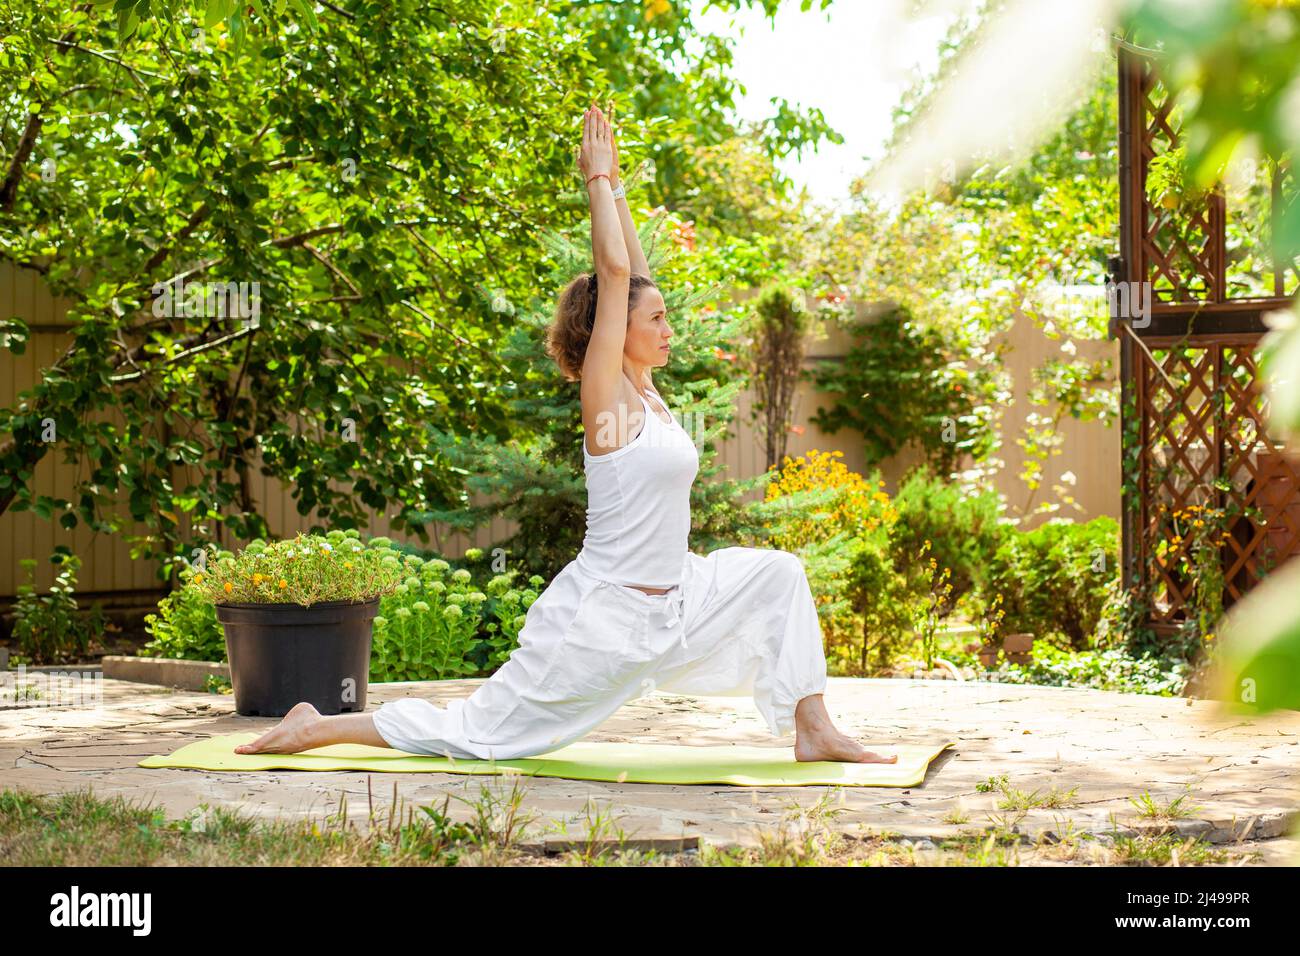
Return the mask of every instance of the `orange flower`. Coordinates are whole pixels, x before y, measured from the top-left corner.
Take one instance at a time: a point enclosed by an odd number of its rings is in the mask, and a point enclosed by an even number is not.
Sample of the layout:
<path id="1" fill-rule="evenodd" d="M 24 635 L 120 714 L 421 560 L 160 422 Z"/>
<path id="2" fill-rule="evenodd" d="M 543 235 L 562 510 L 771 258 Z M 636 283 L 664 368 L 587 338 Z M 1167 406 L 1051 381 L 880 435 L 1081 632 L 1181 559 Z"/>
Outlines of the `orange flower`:
<path id="1" fill-rule="evenodd" d="M 281 578 L 278 583 L 280 588 L 282 589 L 287 587 L 287 582 L 285 579 Z"/>
<path id="2" fill-rule="evenodd" d="M 675 242 L 689 251 L 695 251 L 695 240 L 694 221 L 690 220 L 680 225 L 674 230 L 672 235 Z"/>
<path id="3" fill-rule="evenodd" d="M 227 594 L 231 593 L 233 590 L 232 584 L 229 582 L 224 583 L 224 589 Z"/>

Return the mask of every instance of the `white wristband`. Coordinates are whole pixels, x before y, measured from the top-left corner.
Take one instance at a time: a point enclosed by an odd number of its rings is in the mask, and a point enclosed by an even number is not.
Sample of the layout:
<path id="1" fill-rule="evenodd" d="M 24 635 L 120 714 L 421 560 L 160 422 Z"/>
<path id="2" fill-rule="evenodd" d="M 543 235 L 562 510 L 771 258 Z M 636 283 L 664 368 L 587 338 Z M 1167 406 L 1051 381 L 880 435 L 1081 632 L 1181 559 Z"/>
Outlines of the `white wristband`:
<path id="1" fill-rule="evenodd" d="M 625 190 L 624 186 L 621 182 L 619 186 L 613 190 L 612 195 L 615 200 L 625 197 Z"/>

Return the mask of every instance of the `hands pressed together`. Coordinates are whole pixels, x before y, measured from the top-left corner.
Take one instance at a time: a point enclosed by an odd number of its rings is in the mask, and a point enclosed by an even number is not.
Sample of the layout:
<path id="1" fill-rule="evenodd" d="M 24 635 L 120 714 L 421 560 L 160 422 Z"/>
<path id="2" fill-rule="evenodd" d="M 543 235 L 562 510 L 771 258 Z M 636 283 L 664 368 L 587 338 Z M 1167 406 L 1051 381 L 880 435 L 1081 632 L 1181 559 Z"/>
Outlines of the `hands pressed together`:
<path id="1" fill-rule="evenodd" d="M 592 105 L 584 112 L 582 141 L 578 154 L 578 164 L 586 181 L 590 181 L 592 177 L 602 174 L 608 176 L 612 187 L 618 183 L 618 157 L 616 141 L 611 121 L 612 105 L 608 117 L 593 100 Z"/>

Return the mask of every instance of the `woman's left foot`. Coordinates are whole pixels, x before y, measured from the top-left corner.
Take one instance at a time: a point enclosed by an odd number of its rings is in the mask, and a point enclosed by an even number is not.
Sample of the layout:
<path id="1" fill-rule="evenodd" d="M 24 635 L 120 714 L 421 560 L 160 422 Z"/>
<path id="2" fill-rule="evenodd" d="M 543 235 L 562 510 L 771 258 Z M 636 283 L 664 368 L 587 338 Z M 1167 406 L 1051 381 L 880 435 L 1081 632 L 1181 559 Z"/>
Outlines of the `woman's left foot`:
<path id="1" fill-rule="evenodd" d="M 234 752 L 244 754 L 271 753 L 293 754 L 311 748 L 306 731 L 317 721 L 322 719 L 320 714 L 309 702 L 300 702 L 289 711 L 277 726 L 252 742 L 237 746 Z"/>
<path id="2" fill-rule="evenodd" d="M 886 756 L 867 750 L 851 738 L 833 730 L 825 731 L 797 733 L 794 750 L 797 761 L 829 761 L 879 763 L 897 763 L 897 755 Z"/>

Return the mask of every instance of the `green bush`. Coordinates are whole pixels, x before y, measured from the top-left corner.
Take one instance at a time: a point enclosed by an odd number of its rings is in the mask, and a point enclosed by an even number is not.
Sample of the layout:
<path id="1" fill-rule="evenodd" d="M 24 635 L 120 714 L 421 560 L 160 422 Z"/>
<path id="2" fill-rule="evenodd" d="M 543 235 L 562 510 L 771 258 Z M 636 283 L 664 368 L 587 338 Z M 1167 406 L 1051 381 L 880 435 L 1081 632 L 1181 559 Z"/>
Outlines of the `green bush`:
<path id="1" fill-rule="evenodd" d="M 410 554 L 405 557 L 407 576 L 394 592 L 381 600 L 380 613 L 374 620 L 374 640 L 370 679 L 374 681 L 439 680 L 486 675 L 501 665 L 518 645 L 517 638 L 526 620 L 526 610 L 536 599 L 545 580 L 535 574 L 528 581 L 533 587 L 521 590 L 510 587 L 517 570 L 494 576 L 481 590 L 467 568 L 452 569 L 448 561 L 437 559 L 426 561 Z"/>
<path id="2" fill-rule="evenodd" d="M 215 662 L 225 662 L 227 658 L 224 631 L 216 616 L 215 604 L 193 587 L 180 587 L 163 598 L 158 605 L 158 613 L 151 613 L 145 616 L 145 629 L 153 638 L 140 649 L 140 656 Z"/>
<path id="3" fill-rule="evenodd" d="M 1132 657 L 1121 648 L 1087 651 L 1072 651 L 1056 647 L 1044 641 L 1035 641 L 1032 660 L 1026 665 L 1006 664 L 985 674 L 987 679 L 1000 682 L 1086 688 L 1168 696 L 1179 696 L 1193 668 L 1187 663 L 1154 656 Z"/>
<path id="4" fill-rule="evenodd" d="M 810 421 L 829 434 L 850 428 L 861 435 L 867 464 L 878 464 L 910 446 L 919 449 L 938 472 L 950 472 L 964 453 L 978 453 L 986 437 L 980 434 L 970 390 L 962 387 L 966 376 L 959 362 L 953 362 L 943 335 L 919 321 L 902 305 L 871 320 L 849 324 L 855 341 L 842 362 L 819 363 L 811 377 L 821 393 L 840 397 L 811 416 Z M 956 440 L 958 422 L 963 440 Z"/>
<path id="5" fill-rule="evenodd" d="M 854 642 L 855 659 L 848 672 L 865 676 L 889 665 L 913 637 L 912 609 L 915 596 L 908 578 L 895 567 L 888 535 L 889 525 L 883 524 L 854 540 L 850 547 L 850 568 L 847 579 L 847 592 L 861 629 L 859 640 Z"/>
<path id="6" fill-rule="evenodd" d="M 383 536 L 361 542 L 356 531 L 331 531 L 325 536 L 299 536 L 298 540 L 274 543 L 250 542 L 239 560 L 254 560 L 259 582 L 244 581 L 251 573 L 225 552 L 217 552 L 212 563 L 223 571 L 222 577 L 187 567 L 180 573 L 185 585 L 159 602 L 159 612 L 146 617 L 147 630 L 154 636 L 141 653 L 150 656 L 226 662 L 225 633 L 216 617 L 212 595 L 224 592 L 227 581 L 236 597 L 250 588 L 277 588 L 282 573 L 288 586 L 281 590 L 298 596 L 327 594 L 328 577 L 354 572 L 367 559 L 393 581 L 390 592 L 382 594 L 373 626 L 371 681 L 430 680 L 489 675 L 518 647 L 518 635 L 526 620 L 526 611 L 539 595 L 544 579 L 534 574 L 525 589 L 511 586 L 518 570 L 492 576 L 479 586 L 489 569 L 481 549 L 470 549 L 462 560 L 474 568 L 454 568 L 451 562 L 411 546 L 395 544 Z M 320 549 L 321 541 L 333 544 L 333 552 Z M 338 562 L 351 562 L 352 568 L 342 567 Z"/>
<path id="7" fill-rule="evenodd" d="M 946 614 L 951 612 L 959 600 L 971 590 L 986 584 L 989 569 L 1000 546 L 1015 530 L 1001 521 L 1002 503 L 994 493 L 969 494 L 958 485 L 939 478 L 927 469 L 917 467 L 905 478 L 892 502 L 898 514 L 891 536 L 892 557 L 896 567 L 903 570 L 913 569 L 922 562 L 921 556 L 926 540 L 930 542 L 929 556 L 933 557 L 940 569 L 947 568 L 951 574 L 951 591 L 941 610 Z"/>
<path id="8" fill-rule="evenodd" d="M 65 551 L 56 551 L 50 559 L 59 569 L 55 581 L 48 594 L 37 594 L 35 588 L 35 559 L 23 559 L 20 564 L 28 573 L 29 582 L 19 586 L 14 610 L 15 620 L 13 635 L 17 642 L 18 653 L 24 661 L 37 665 L 70 663 L 78 661 L 88 653 L 93 636 L 102 630 L 105 620 L 102 610 L 97 603 L 84 616 L 74 596 L 77 575 L 81 562 L 78 557 Z"/>
<path id="9" fill-rule="evenodd" d="M 1009 534 L 992 559 L 987 585 L 990 594 L 1001 593 L 1005 610 L 1004 632 L 1031 632 L 1040 637 L 1062 635 L 1076 651 L 1090 647 L 1111 597 L 1118 568 L 1119 527 L 1113 519 L 1102 516 L 1083 524 L 1071 522 L 1049 522 L 1032 531 Z"/>

